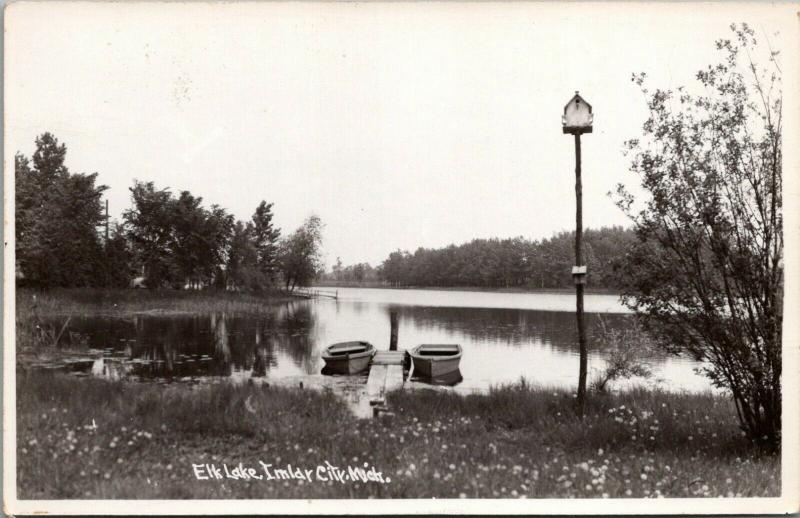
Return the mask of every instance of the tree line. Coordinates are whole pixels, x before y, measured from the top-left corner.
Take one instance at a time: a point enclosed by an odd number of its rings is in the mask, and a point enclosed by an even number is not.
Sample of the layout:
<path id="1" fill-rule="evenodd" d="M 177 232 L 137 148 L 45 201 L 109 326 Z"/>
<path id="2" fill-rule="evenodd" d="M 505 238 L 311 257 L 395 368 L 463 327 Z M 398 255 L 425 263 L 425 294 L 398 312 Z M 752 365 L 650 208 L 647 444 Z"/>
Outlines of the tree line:
<path id="1" fill-rule="evenodd" d="M 295 231 L 284 237 L 274 223 L 273 204 L 262 200 L 248 221 L 239 221 L 225 209 L 215 204 L 204 206 L 203 199 L 185 190 L 175 194 L 152 183 L 135 180 L 131 189 L 131 206 L 123 212 L 122 221 L 112 224 L 104 213 L 102 199 L 106 186 L 97 184 L 97 174 L 71 173 L 65 164 L 67 148 L 49 132 L 36 138 L 36 150 L 31 159 L 18 152 L 15 157 L 16 236 L 16 268 L 18 283 L 42 288 L 63 287 L 128 287 L 134 282 L 147 287 L 198 287 L 213 286 L 224 289 L 262 291 L 281 285 L 288 289 L 309 283 L 321 267 L 322 222 L 318 216 L 311 216 Z"/>
<path id="2" fill-rule="evenodd" d="M 561 232 L 548 239 L 531 240 L 520 237 L 504 239 L 476 239 L 460 245 L 453 244 L 442 248 L 418 248 L 414 253 L 398 250 L 392 253 L 375 269 L 365 262 L 345 267 L 338 261 L 325 280 L 345 282 L 371 282 L 380 281 L 393 286 L 517 288 L 536 289 L 556 289 L 573 287 L 571 269 L 574 264 L 574 232 Z M 588 267 L 590 287 L 598 289 L 615 290 L 621 285 L 619 276 L 624 274 L 619 265 L 625 253 L 633 244 L 636 234 L 631 230 L 616 226 L 597 229 L 588 229 L 584 232 L 585 260 Z"/>

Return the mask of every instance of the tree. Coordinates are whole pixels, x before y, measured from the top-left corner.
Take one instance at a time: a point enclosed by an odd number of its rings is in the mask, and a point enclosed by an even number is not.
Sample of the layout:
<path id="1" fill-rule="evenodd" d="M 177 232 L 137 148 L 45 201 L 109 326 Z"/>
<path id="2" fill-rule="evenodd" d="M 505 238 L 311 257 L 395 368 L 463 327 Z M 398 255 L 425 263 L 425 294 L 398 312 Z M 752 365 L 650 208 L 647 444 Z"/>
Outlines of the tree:
<path id="1" fill-rule="evenodd" d="M 207 260 L 208 245 L 204 227 L 207 216 L 201 206 L 202 198 L 193 196 L 187 191 L 182 191 L 176 200 L 169 200 L 167 210 L 171 215 L 169 223 L 171 227 L 168 243 L 171 258 L 170 263 L 173 270 L 171 277 L 182 280 L 186 284 L 194 286 L 202 281 L 202 270 Z"/>
<path id="2" fill-rule="evenodd" d="M 48 132 L 35 139 L 37 148 L 33 156 L 33 165 L 23 154 L 15 155 L 15 179 L 17 260 L 25 282 L 44 288 L 59 286 L 89 286 L 102 284 L 101 246 L 97 230 L 103 219 L 101 197 L 106 187 L 95 185 L 97 174 L 71 174 L 65 164 L 67 148 Z"/>
<path id="3" fill-rule="evenodd" d="M 146 183 L 135 181 L 132 191 L 133 207 L 124 213 L 128 237 L 135 251 L 137 262 L 144 267 L 149 286 L 182 285 L 203 286 L 215 281 L 224 284 L 221 268 L 227 261 L 228 248 L 234 223 L 233 217 L 217 205 L 212 205 L 210 209 L 202 207 L 202 198 L 193 196 L 189 191 L 182 191 L 178 198 L 174 198 L 168 189 L 157 190 L 152 182 Z"/>
<path id="4" fill-rule="evenodd" d="M 252 238 L 252 223 L 246 225 L 238 220 L 233 227 L 226 267 L 227 286 L 232 289 L 249 290 L 259 291 L 263 286 L 263 280 L 257 266 L 257 253 Z"/>
<path id="5" fill-rule="evenodd" d="M 337 256 L 336 262 L 332 268 L 332 276 L 335 281 L 342 281 L 343 264 L 341 258 Z"/>
<path id="6" fill-rule="evenodd" d="M 253 241 L 257 254 L 257 264 L 265 279 L 271 284 L 274 282 L 274 278 L 278 268 L 278 252 L 280 233 L 280 229 L 275 228 L 272 220 L 274 215 L 271 210 L 274 204 L 262 201 L 257 208 L 252 217 L 252 233 Z"/>
<path id="7" fill-rule="evenodd" d="M 315 277 L 322 266 L 321 253 L 322 230 L 323 226 L 321 219 L 317 215 L 312 215 L 293 233 L 287 237 L 280 243 L 279 258 L 284 283 L 287 290 L 292 290 L 297 286 L 307 286 Z"/>
<path id="8" fill-rule="evenodd" d="M 105 271 L 104 280 L 105 287 L 124 288 L 128 287 L 131 280 L 134 276 L 133 263 L 133 255 L 126 238 L 124 229 L 119 225 L 115 225 L 112 229 L 110 237 L 104 244 L 104 248 L 103 267 Z"/>
<path id="9" fill-rule="evenodd" d="M 620 185 L 618 203 L 634 222 L 639 241 L 626 258 L 625 303 L 638 312 L 668 351 L 689 354 L 705 363 L 703 370 L 715 385 L 731 391 L 741 425 L 750 439 L 774 446 L 781 442 L 781 344 L 783 276 L 781 110 L 781 81 L 777 52 L 767 51 L 768 68 L 757 66 L 754 57 L 761 51 L 749 26 L 731 26 L 735 38 L 716 42 L 724 59 L 697 74 L 701 93 L 691 95 L 686 89 L 647 91 L 644 75 L 633 76 L 647 97 L 649 112 L 642 139 L 627 142 L 635 172 L 649 196 L 641 209 L 634 208 L 634 197 Z"/>
<path id="10" fill-rule="evenodd" d="M 131 191 L 133 207 L 123 213 L 128 239 L 132 246 L 137 264 L 144 268 L 144 274 L 148 280 L 148 286 L 155 287 L 177 281 L 174 268 L 171 267 L 171 249 L 173 208 L 172 203 L 172 196 L 168 189 L 157 190 L 152 182 L 135 181 Z"/>

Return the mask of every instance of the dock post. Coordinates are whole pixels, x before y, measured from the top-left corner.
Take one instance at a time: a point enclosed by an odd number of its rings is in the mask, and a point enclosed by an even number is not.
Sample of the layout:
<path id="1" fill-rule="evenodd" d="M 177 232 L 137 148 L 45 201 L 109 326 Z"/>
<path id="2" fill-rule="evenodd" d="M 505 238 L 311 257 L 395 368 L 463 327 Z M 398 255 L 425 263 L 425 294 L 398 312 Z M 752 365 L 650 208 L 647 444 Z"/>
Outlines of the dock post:
<path id="1" fill-rule="evenodd" d="M 396 311 L 390 311 L 390 328 L 391 326 L 390 335 L 390 340 L 389 351 L 396 351 L 398 346 L 398 316 Z"/>

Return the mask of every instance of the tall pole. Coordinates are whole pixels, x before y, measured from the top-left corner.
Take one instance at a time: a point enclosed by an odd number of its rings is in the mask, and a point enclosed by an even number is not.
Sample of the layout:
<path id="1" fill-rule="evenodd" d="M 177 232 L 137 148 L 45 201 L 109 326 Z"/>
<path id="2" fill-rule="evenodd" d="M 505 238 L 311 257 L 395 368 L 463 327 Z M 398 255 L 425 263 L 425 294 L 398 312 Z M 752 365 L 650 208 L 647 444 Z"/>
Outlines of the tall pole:
<path id="1" fill-rule="evenodd" d="M 108 243 L 109 237 L 109 202 L 107 198 L 105 201 L 105 239 L 106 243 Z"/>
<path id="2" fill-rule="evenodd" d="M 390 311 L 390 340 L 389 351 L 396 351 L 398 346 L 398 315 L 396 311 Z"/>
<path id="3" fill-rule="evenodd" d="M 579 370 L 579 378 L 577 396 L 577 411 L 579 415 L 583 416 L 585 399 L 587 370 L 587 347 L 584 322 L 584 284 L 576 281 L 576 314 L 578 331 L 580 363 Z M 581 155 L 580 132 L 576 132 L 574 136 L 575 146 L 576 166 L 575 170 L 576 176 L 575 190 L 576 196 L 576 221 L 575 246 L 576 266 L 583 266 L 582 241 L 582 194 L 581 171 Z"/>

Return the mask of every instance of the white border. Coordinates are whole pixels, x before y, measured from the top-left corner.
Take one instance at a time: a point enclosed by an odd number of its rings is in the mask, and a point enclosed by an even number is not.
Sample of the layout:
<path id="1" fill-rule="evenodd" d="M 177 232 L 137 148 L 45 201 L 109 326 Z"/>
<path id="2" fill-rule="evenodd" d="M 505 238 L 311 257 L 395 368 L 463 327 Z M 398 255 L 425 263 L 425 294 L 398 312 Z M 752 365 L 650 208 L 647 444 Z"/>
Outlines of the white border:
<path id="1" fill-rule="evenodd" d="M 784 166 L 785 307 L 783 357 L 783 419 L 782 496 L 778 498 L 733 498 L 603 499 L 455 500 L 451 499 L 331 500 L 18 500 L 16 492 L 16 406 L 15 347 L 15 309 L 14 283 L 15 267 L 14 236 L 14 152 L 6 145 L 4 161 L 4 302 L 4 411 L 3 415 L 4 465 L 4 511 L 9 514 L 152 514 L 348 514 L 399 514 L 443 513 L 490 514 L 496 513 L 519 514 L 543 513 L 550 514 L 753 514 L 798 512 L 800 508 L 800 482 L 797 451 L 800 444 L 800 408 L 798 384 L 800 352 L 800 320 L 790 317 L 800 305 L 800 240 L 800 113 L 799 48 L 782 49 L 784 106 Z M 582 10 L 613 7 L 629 18 L 637 10 L 682 10 L 689 17 L 694 10 L 725 8 L 731 19 L 747 20 L 747 14 L 767 9 L 785 12 L 785 16 L 794 22 L 790 29 L 795 34 L 786 40 L 800 42 L 800 3 L 740 3 L 728 2 L 706 3 L 586 3 L 579 4 Z M 14 11 L 12 3 L 5 13 L 6 28 Z M 6 118 L 13 101 L 6 96 L 4 113 Z M 300 9 L 308 8 L 308 3 L 289 4 Z M 7 59 L 3 77 L 11 77 Z M 446 3 L 446 8 L 459 9 L 459 3 Z M 331 4 L 320 3 L 313 7 L 331 8 Z M 561 3 L 566 8 L 575 9 L 577 5 Z M 444 5 L 438 2 L 431 7 L 441 9 Z M 503 2 L 496 2 L 497 8 L 502 10 Z M 386 4 L 391 9 L 399 4 Z M 709 35 L 710 42 L 718 35 Z M 14 51 L 6 45 L 5 52 Z M 591 20 L 589 12 L 582 14 Z"/>

